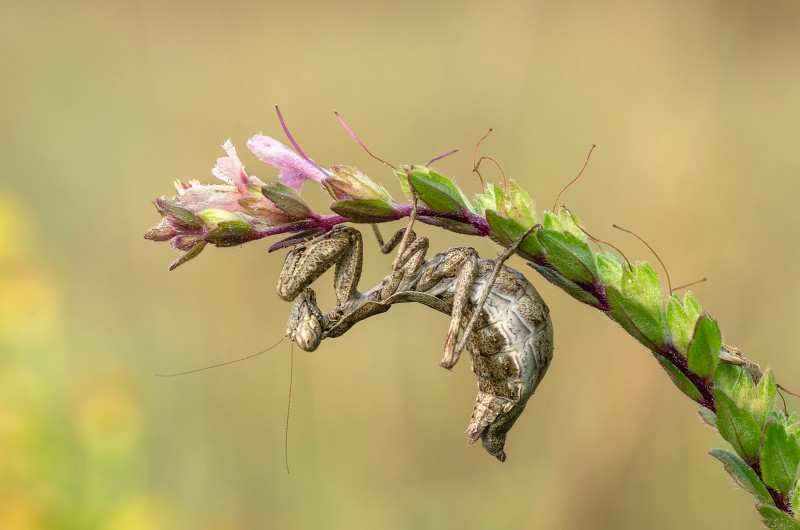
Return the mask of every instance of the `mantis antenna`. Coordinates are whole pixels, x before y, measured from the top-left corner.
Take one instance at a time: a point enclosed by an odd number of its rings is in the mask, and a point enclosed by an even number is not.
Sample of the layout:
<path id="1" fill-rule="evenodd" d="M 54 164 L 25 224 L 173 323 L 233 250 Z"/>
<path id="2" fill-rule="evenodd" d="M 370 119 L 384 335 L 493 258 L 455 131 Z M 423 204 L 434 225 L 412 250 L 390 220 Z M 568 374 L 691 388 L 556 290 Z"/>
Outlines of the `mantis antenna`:
<path id="1" fill-rule="evenodd" d="M 292 340 L 290 348 L 290 362 L 289 385 L 287 403 L 287 408 L 285 426 L 285 444 L 284 449 L 285 463 L 287 474 L 288 475 L 290 471 L 289 469 L 288 448 L 289 424 L 291 404 L 293 381 L 293 376 L 294 354 L 293 347 L 294 343 Z"/>
<path id="2" fill-rule="evenodd" d="M 173 377 L 180 376 L 207 370 L 223 366 L 232 364 L 258 356 L 271 350 L 279 345 L 284 340 L 285 336 L 284 336 L 275 344 L 259 352 L 236 359 L 199 368 L 176 373 L 164 374 L 154 374 L 158 377 Z"/>

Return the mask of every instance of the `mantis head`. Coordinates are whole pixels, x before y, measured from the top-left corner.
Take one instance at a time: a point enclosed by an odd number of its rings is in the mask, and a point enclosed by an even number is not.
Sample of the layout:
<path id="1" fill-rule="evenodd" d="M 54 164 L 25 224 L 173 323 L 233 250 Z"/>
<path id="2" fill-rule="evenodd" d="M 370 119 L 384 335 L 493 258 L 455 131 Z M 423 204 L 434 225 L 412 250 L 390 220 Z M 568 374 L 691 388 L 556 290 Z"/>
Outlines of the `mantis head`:
<path id="1" fill-rule="evenodd" d="M 323 329 L 322 322 L 323 316 L 316 303 L 316 298 L 315 293 L 311 288 L 307 288 L 295 298 L 287 325 L 286 334 L 293 341 L 302 349 L 309 352 L 314 351 L 319 345 L 322 339 Z"/>

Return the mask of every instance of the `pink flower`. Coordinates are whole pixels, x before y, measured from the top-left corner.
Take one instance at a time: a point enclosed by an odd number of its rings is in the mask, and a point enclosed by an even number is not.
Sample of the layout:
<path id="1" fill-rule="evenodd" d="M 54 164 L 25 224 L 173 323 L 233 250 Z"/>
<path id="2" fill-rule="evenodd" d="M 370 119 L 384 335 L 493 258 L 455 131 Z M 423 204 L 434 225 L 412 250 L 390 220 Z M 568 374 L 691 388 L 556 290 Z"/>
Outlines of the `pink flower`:
<path id="1" fill-rule="evenodd" d="M 227 140 L 222 146 L 228 156 L 218 158 L 215 166 L 212 170 L 212 174 L 224 182 L 234 185 L 241 194 L 247 194 L 247 185 L 254 184 L 260 186 L 265 184 L 256 178 L 248 176 L 243 165 L 238 156 L 235 148 L 230 140 Z"/>
<path id="2" fill-rule="evenodd" d="M 304 181 L 311 180 L 318 182 L 324 181 L 328 176 L 325 171 L 308 159 L 303 158 L 275 139 L 262 135 L 256 135 L 247 142 L 247 146 L 259 160 L 281 170 L 279 177 L 282 183 L 298 192 Z"/>
<path id="3" fill-rule="evenodd" d="M 224 184 L 203 184 L 193 180 L 187 184 L 180 181 L 175 182 L 178 203 L 184 208 L 195 214 L 208 210 L 221 210 L 242 215 L 246 220 L 265 222 L 269 224 L 286 222 L 288 216 L 262 195 L 261 188 L 264 184 L 259 178 L 248 175 L 231 141 L 227 140 L 222 146 L 228 156 L 218 158 L 212 170 L 213 175 L 226 183 Z"/>

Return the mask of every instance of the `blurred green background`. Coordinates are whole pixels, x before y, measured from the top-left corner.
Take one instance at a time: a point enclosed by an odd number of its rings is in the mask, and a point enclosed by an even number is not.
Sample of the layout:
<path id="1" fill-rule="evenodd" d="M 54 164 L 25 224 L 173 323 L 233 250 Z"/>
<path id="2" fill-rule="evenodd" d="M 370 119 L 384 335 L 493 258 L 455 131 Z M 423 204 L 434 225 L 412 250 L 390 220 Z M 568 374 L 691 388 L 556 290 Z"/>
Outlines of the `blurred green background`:
<path id="1" fill-rule="evenodd" d="M 288 343 L 245 363 L 167 380 L 153 375 L 230 360 L 263 349 L 282 336 L 289 307 L 273 294 L 283 253 L 267 254 L 268 240 L 232 249 L 207 249 L 200 258 L 170 274 L 165 268 L 176 255 L 140 235 L 159 219 L 150 200 L 172 192 L 173 178 L 208 180 L 222 141 L 231 137 L 250 173 L 269 181 L 277 174 L 247 152 L 244 141 L 258 131 L 283 139 L 272 106 L 279 102 L 296 137 L 317 162 L 355 164 L 400 196 L 394 176 L 363 153 L 340 128 L 331 112 L 338 109 L 374 152 L 395 163 L 421 163 L 454 146 L 464 151 L 437 164 L 472 194 L 479 185 L 469 171 L 471 147 L 489 126 L 496 130 L 483 147 L 546 208 L 579 168 L 591 143 L 599 144 L 585 176 L 562 199 L 598 237 L 612 240 L 631 257 L 653 258 L 638 241 L 609 227 L 613 222 L 636 230 L 658 249 L 677 285 L 708 276 L 694 291 L 723 328 L 727 340 L 763 366 L 773 365 L 780 384 L 800 388 L 797 259 L 800 111 L 800 4 L 792 1 L 734 2 L 417 2 L 1 2 L 0 7 L 0 142 L 3 158 L 0 186 L 0 529 L 106 529 L 417 528 L 757 528 L 753 499 L 734 486 L 707 450 L 722 443 L 641 346 L 610 321 L 545 283 L 519 259 L 510 261 L 538 287 L 550 306 L 556 330 L 556 354 L 551 370 L 509 438 L 505 465 L 463 442 L 476 387 L 466 359 L 450 373 L 438 367 L 448 318 L 421 306 L 403 305 L 308 354 L 296 349 L 289 451 L 291 475 L 284 470 L 284 431 L 290 360 Z M 499 251 L 492 243 L 422 227 L 434 250 L 471 244 L 489 258 Z M 386 274 L 389 261 L 367 237 L 365 288 Z M 304 193 L 315 208 L 326 209 L 326 194 L 310 187 Z M 332 302 L 328 275 L 319 281 L 322 307 Z"/>

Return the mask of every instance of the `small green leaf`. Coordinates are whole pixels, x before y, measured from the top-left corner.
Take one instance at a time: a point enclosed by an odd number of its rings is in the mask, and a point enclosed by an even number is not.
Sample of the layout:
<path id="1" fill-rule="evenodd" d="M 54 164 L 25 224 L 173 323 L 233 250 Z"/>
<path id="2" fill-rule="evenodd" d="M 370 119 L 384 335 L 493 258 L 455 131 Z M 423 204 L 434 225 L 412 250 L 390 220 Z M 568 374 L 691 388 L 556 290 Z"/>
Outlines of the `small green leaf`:
<path id="1" fill-rule="evenodd" d="M 246 197 L 242 198 L 237 201 L 243 211 L 257 220 L 273 226 L 278 224 L 282 224 L 297 220 L 297 218 L 289 215 L 275 206 L 272 202 L 262 196 L 260 197 Z"/>
<path id="2" fill-rule="evenodd" d="M 622 294 L 616 287 L 607 286 L 606 291 L 611 317 L 617 322 L 630 334 L 649 349 L 655 351 L 659 350 L 664 345 L 664 333 L 661 321 L 649 310 L 637 302 L 626 298 Z"/>
<path id="3" fill-rule="evenodd" d="M 708 425 L 716 428 L 717 417 L 715 413 L 709 409 L 703 406 L 698 409 L 698 414 L 700 415 L 702 420 Z"/>
<path id="4" fill-rule="evenodd" d="M 788 417 L 783 413 L 778 415 L 787 432 L 792 436 L 800 436 L 800 419 L 798 415 L 797 411 L 792 411 Z M 773 417 L 774 416 L 779 413 L 773 413 Z"/>
<path id="5" fill-rule="evenodd" d="M 774 506 L 774 503 L 767 489 L 751 467 L 746 464 L 739 456 L 719 448 L 715 448 L 708 453 L 723 464 L 725 469 L 738 486 L 755 496 L 760 503 Z"/>
<path id="6" fill-rule="evenodd" d="M 312 216 L 313 212 L 296 191 L 289 187 L 281 183 L 276 182 L 262 186 L 261 190 L 262 194 L 278 208 L 290 216 L 296 219 L 305 219 Z"/>
<path id="7" fill-rule="evenodd" d="M 695 385 L 669 360 L 660 354 L 655 354 L 655 357 L 666 371 L 677 388 L 695 402 L 702 400 L 702 395 Z"/>
<path id="8" fill-rule="evenodd" d="M 797 510 L 799 506 L 798 505 L 798 500 L 800 500 L 800 480 L 795 482 L 795 485 L 789 499 L 794 509 Z"/>
<path id="9" fill-rule="evenodd" d="M 545 230 L 550 230 L 562 232 L 564 231 L 564 227 L 559 216 L 549 211 L 545 211 L 543 214 L 543 218 L 542 225 Z"/>
<path id="10" fill-rule="evenodd" d="M 697 321 L 692 339 L 688 346 L 688 354 L 687 356 L 689 368 L 700 377 L 707 380 L 711 378 L 719 362 L 719 352 L 722 344 L 721 333 L 717 323 L 708 314 L 703 314 Z"/>
<path id="11" fill-rule="evenodd" d="M 525 227 L 515 222 L 502 217 L 493 210 L 485 210 L 485 217 L 495 237 L 496 241 L 506 248 L 511 245 L 528 230 L 534 225 L 530 225 Z M 536 259 L 544 256 L 545 252 L 538 240 L 535 232 L 526 237 L 518 249 L 527 259 Z"/>
<path id="12" fill-rule="evenodd" d="M 171 263 L 168 270 L 171 271 L 175 269 L 179 266 L 194 258 L 199 255 L 206 246 L 206 242 L 200 242 L 194 246 L 187 252 L 182 255 L 177 259 Z"/>
<path id="13" fill-rule="evenodd" d="M 659 278 L 654 269 L 645 261 L 632 266 L 623 268 L 621 286 L 622 294 L 627 298 L 635 301 L 646 309 L 656 318 L 660 321 L 664 310 L 664 301 Z"/>
<path id="14" fill-rule="evenodd" d="M 594 256 L 587 243 L 571 233 L 544 229 L 538 235 L 539 240 L 546 251 L 548 261 L 566 278 L 578 283 L 591 284 L 598 276 Z"/>
<path id="15" fill-rule="evenodd" d="M 557 215 L 560 221 L 563 231 L 569 233 L 586 242 L 588 242 L 588 235 L 581 229 L 580 220 L 569 210 L 563 207 L 558 210 Z"/>
<path id="16" fill-rule="evenodd" d="M 600 302 L 595 296 L 585 290 L 575 283 L 565 278 L 558 273 L 547 267 L 539 265 L 534 262 L 527 262 L 532 267 L 549 281 L 579 301 L 596 308 L 600 306 Z"/>
<path id="17" fill-rule="evenodd" d="M 391 201 L 391 196 L 385 188 L 371 180 L 368 176 L 353 167 L 340 165 L 330 167 L 335 176 L 327 177 L 322 183 L 334 200 L 338 201 L 354 199 L 359 199 L 368 200 L 375 199 L 387 202 Z"/>
<path id="18" fill-rule="evenodd" d="M 784 495 L 788 495 L 797 480 L 798 465 L 800 465 L 800 447 L 796 438 L 789 435 L 780 423 L 774 422 L 767 425 L 761 456 L 761 463 L 762 475 L 765 483 Z"/>
<path id="19" fill-rule="evenodd" d="M 144 238 L 152 241 L 161 242 L 168 241 L 177 235 L 175 228 L 174 228 L 162 219 L 158 224 L 148 229 L 144 234 Z"/>
<path id="20" fill-rule="evenodd" d="M 741 366 L 724 363 L 720 363 L 715 370 L 713 376 L 713 381 L 715 386 L 730 395 L 732 395 L 734 386 L 738 378 L 741 376 L 744 371 Z"/>
<path id="21" fill-rule="evenodd" d="M 756 423 L 763 428 L 768 420 L 772 417 L 772 413 L 775 408 L 777 393 L 777 388 L 772 370 L 768 367 L 764 372 L 756 388 L 755 398 L 751 402 L 751 409 Z"/>
<path id="22" fill-rule="evenodd" d="M 595 257 L 598 272 L 601 283 L 608 285 L 621 286 L 622 270 L 623 266 L 617 258 L 613 254 L 605 253 L 597 253 Z"/>
<path id="23" fill-rule="evenodd" d="M 416 166 L 408 175 L 409 181 L 418 194 L 421 200 L 436 212 L 446 214 L 455 214 L 467 211 L 471 212 L 475 210 L 466 198 L 463 193 L 453 181 L 429 169 L 421 170 Z"/>
<path id="24" fill-rule="evenodd" d="M 732 390 L 730 393 L 731 397 L 740 405 L 749 407 L 751 402 L 755 399 L 756 387 L 750 374 L 744 369 L 734 382 Z"/>
<path id="25" fill-rule="evenodd" d="M 202 224 L 194 214 L 181 206 L 177 201 L 163 197 L 155 199 L 154 204 L 161 215 L 176 224 L 185 228 L 196 230 L 202 228 Z"/>
<path id="26" fill-rule="evenodd" d="M 757 462 L 762 431 L 756 423 L 748 411 L 739 406 L 733 399 L 720 389 L 715 388 L 713 392 L 717 409 L 717 426 L 722 437 L 732 445 L 735 450 L 746 462 L 751 463 Z"/>
<path id="27" fill-rule="evenodd" d="M 772 530 L 800 530 L 800 522 L 784 512 L 773 506 L 767 505 L 758 505 L 757 509 L 761 515 L 763 523 Z"/>
<path id="28" fill-rule="evenodd" d="M 212 228 L 222 223 L 242 223 L 249 226 L 249 223 L 242 217 L 239 214 L 225 210 L 213 208 L 214 209 L 206 209 L 198 212 L 197 217 L 201 219 L 205 225 Z"/>
<path id="29" fill-rule="evenodd" d="M 507 187 L 502 191 L 500 198 L 500 208 L 499 213 L 510 220 L 522 226 L 532 226 L 536 223 L 535 212 L 533 204 L 529 194 L 512 179 Z"/>
<path id="30" fill-rule="evenodd" d="M 249 223 L 242 221 L 224 221 L 218 223 L 216 228 L 209 231 L 205 237 L 206 241 L 213 244 L 218 247 L 227 247 L 240 245 L 245 243 L 254 239 L 257 234 L 256 230 Z"/>
<path id="31" fill-rule="evenodd" d="M 667 309 L 667 323 L 673 343 L 678 351 L 685 357 L 688 352 L 688 346 L 695 329 L 695 324 L 701 313 L 700 307 L 696 302 L 691 292 L 687 292 L 682 301 L 677 294 L 672 294 L 669 298 Z"/>
<path id="32" fill-rule="evenodd" d="M 396 219 L 397 217 L 394 209 L 390 203 L 382 199 L 348 199 L 334 202 L 330 207 L 332 211 L 354 222 L 363 223 L 383 222 Z"/>
<path id="33" fill-rule="evenodd" d="M 418 216 L 417 219 L 422 222 L 434 226 L 438 226 L 453 232 L 468 235 L 482 235 L 482 231 L 476 226 L 451 219 L 443 217 Z"/>
<path id="34" fill-rule="evenodd" d="M 496 184 L 487 184 L 483 193 L 477 194 L 474 197 L 474 201 L 476 205 L 476 212 L 477 214 L 485 217 L 486 210 L 492 210 L 496 211 L 500 210 L 501 205 L 500 200 L 502 193 L 500 186 Z"/>

